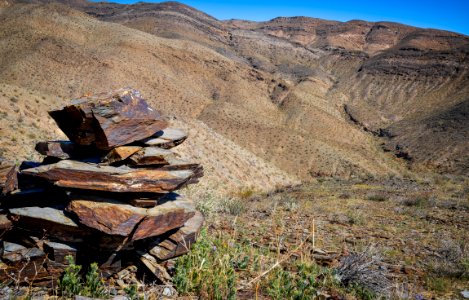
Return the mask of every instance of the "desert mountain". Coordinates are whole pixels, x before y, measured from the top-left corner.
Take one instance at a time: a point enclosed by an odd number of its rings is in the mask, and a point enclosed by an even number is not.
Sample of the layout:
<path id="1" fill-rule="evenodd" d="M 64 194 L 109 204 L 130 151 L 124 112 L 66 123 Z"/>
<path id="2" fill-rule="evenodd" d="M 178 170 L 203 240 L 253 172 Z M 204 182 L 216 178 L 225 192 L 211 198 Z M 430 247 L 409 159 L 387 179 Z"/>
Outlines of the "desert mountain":
<path id="1" fill-rule="evenodd" d="M 9 134 L 24 131 L 24 143 L 30 143 L 52 133 L 51 121 L 44 118 L 46 111 L 82 94 L 128 86 L 139 89 L 152 105 L 173 116 L 179 124 L 185 124 L 199 139 L 191 138 L 191 157 L 211 157 L 205 164 L 215 178 L 223 177 L 226 182 L 249 182 L 269 187 L 309 179 L 318 175 L 349 177 L 356 176 L 402 174 L 406 163 L 416 170 L 432 169 L 458 174 L 469 174 L 468 140 L 469 38 L 459 34 L 386 22 L 375 23 L 362 21 L 337 22 L 303 17 L 274 19 L 266 22 L 254 22 L 238 20 L 221 21 L 185 5 L 173 2 L 150 4 L 121 5 L 78 1 L 8 1 L 0 10 L 0 71 L 2 111 L 1 127 L 5 156 L 27 156 Z"/>

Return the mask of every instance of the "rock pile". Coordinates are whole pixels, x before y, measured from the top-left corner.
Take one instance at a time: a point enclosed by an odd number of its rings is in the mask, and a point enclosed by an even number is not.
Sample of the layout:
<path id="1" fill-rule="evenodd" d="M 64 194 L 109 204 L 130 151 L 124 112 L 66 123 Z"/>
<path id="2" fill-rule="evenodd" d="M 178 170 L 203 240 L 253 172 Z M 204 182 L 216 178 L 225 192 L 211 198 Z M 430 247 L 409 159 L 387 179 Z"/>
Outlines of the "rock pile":
<path id="1" fill-rule="evenodd" d="M 186 140 L 186 134 L 180 130 L 167 127 L 167 123 L 155 109 L 151 108 L 136 90 L 127 88 L 116 91 L 73 100 L 72 104 L 49 114 L 71 141 L 53 141 L 41 142 L 36 145 L 36 150 L 45 156 L 43 162 L 23 162 L 19 167 L 0 159 L 0 177 L 1 205 L 0 220 L 1 242 L 0 254 L 2 262 L 0 273 L 0 281 L 5 282 L 11 280 L 39 285 L 49 285 L 57 279 L 67 265 L 66 256 L 71 254 L 78 263 L 85 266 L 92 262 L 97 262 L 103 275 L 110 276 L 130 266 L 144 266 L 163 282 L 168 278 L 165 268 L 161 267 L 162 262 L 187 252 L 194 241 L 203 222 L 203 217 L 195 208 L 191 200 L 173 192 L 186 184 L 195 183 L 204 174 L 200 165 L 182 160 L 169 150 Z"/>

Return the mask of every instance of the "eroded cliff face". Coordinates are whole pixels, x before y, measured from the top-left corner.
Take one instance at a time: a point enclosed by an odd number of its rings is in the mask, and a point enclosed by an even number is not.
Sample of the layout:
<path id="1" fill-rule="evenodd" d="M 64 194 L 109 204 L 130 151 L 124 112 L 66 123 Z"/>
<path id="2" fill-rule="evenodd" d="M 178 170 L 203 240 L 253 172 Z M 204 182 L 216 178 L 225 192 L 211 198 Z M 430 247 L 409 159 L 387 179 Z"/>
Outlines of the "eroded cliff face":
<path id="1" fill-rule="evenodd" d="M 61 1 L 68 7 L 58 4 L 16 4 L 15 9 L 1 14 L 3 44 L 0 48 L 3 80 L 6 84 L 26 87 L 30 90 L 67 97 L 80 95 L 92 89 L 107 89 L 131 84 L 157 100 L 156 106 L 180 118 L 205 123 L 212 130 L 259 158 L 287 173 L 305 180 L 317 175 L 350 176 L 400 174 L 403 164 L 390 153 L 404 153 L 394 150 L 405 148 L 412 166 L 467 175 L 467 162 L 459 157 L 467 150 L 467 114 L 459 114 L 469 94 L 469 37 L 445 31 L 422 29 L 395 23 L 358 21 L 340 22 L 301 17 L 275 19 L 265 22 L 253 22 L 240 20 L 220 21 L 202 12 L 178 3 L 121 5 L 117 4 Z M 448 131 L 444 134 L 434 134 L 434 122 Z M 450 110 L 458 115 L 458 125 L 453 127 Z M 21 29 L 22 35 L 12 35 L 11 26 Z M 28 22 L 18 22 L 25 13 L 32 17 Z"/>

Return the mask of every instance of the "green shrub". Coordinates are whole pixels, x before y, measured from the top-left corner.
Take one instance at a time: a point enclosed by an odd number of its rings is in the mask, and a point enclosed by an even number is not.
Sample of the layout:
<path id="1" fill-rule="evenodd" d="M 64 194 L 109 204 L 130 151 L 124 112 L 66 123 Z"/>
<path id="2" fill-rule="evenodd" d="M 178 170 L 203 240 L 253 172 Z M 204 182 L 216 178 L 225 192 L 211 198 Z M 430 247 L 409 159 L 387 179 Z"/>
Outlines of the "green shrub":
<path id="1" fill-rule="evenodd" d="M 91 264 L 89 269 L 85 277 L 86 279 L 84 283 L 83 282 L 80 272 L 82 268 L 80 265 L 76 265 L 73 256 L 68 255 L 66 258 L 68 265 L 66 268 L 61 280 L 58 281 L 58 285 L 62 296 L 66 298 L 70 298 L 76 295 L 80 295 L 85 296 L 96 298 L 104 298 L 106 295 L 104 284 L 102 279 L 98 271 L 98 265 L 95 263 Z"/>
<path id="2" fill-rule="evenodd" d="M 141 297 L 139 297 L 138 293 L 138 289 L 137 285 L 131 285 L 129 286 L 124 288 L 124 292 L 125 292 L 127 297 L 131 300 L 135 300 L 144 299 Z"/>
<path id="3" fill-rule="evenodd" d="M 104 286 L 103 281 L 98 271 L 98 267 L 97 263 L 92 263 L 86 275 L 86 279 L 85 286 L 83 290 L 83 295 L 88 296 L 94 298 L 103 298 L 105 295 L 105 290 Z"/>
<path id="4" fill-rule="evenodd" d="M 173 281 L 179 293 L 183 295 L 187 295 L 194 294 L 205 299 L 236 299 L 236 276 L 235 272 L 236 250 L 232 247 L 224 239 L 210 239 L 207 235 L 205 227 L 201 232 L 198 241 L 194 245 L 190 253 L 177 259 L 175 276 L 173 277 Z"/>
<path id="5" fill-rule="evenodd" d="M 305 263 L 297 265 L 297 271 L 288 271 L 278 267 L 268 278 L 267 283 L 267 294 L 274 299 L 313 299 L 318 296 L 318 288 L 320 285 L 316 278 L 321 274 L 319 267 L 313 264 L 303 264 Z"/>
<path id="6" fill-rule="evenodd" d="M 58 281 L 58 283 L 62 296 L 67 297 L 72 297 L 75 295 L 79 295 L 83 288 L 82 278 L 80 277 L 81 266 L 75 264 L 73 256 L 68 255 L 66 258 L 68 264 L 63 275 L 62 279 Z"/>

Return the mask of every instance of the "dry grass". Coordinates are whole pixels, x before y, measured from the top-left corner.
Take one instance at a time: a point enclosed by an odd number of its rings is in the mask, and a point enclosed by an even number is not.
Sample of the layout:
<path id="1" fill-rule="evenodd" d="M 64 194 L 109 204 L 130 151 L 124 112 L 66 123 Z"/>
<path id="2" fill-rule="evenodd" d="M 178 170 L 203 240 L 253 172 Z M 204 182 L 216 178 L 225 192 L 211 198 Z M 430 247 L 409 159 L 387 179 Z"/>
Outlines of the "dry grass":
<path id="1" fill-rule="evenodd" d="M 467 250 L 464 241 L 469 239 L 469 210 L 449 208 L 444 205 L 448 200 L 460 203 L 467 201 L 466 181 L 459 179 L 438 184 L 418 183 L 411 180 L 392 179 L 361 182 L 327 180 L 317 183 L 265 195 L 258 194 L 244 201 L 245 212 L 232 214 L 220 208 L 210 215 L 208 221 L 217 234 L 231 235 L 236 231 L 236 240 L 246 242 L 256 249 L 269 249 L 274 256 L 283 257 L 307 239 L 309 243 L 294 256 L 298 259 L 312 259 L 315 248 L 331 253 L 338 253 L 338 257 L 327 262 L 329 267 L 343 269 L 342 292 L 366 298 L 369 292 L 401 298 L 420 296 L 440 298 L 458 294 L 458 288 L 464 288 L 467 269 Z M 402 200 L 417 195 L 429 195 L 434 199 L 432 203 L 418 206 L 407 206 Z M 370 190 L 379 195 L 386 195 L 386 201 L 369 201 Z M 294 261 L 288 260 L 283 266 L 293 269 Z M 313 219 L 315 223 L 314 248 L 312 244 Z M 251 289 L 246 289 L 245 294 L 256 293 Z M 451 242 L 443 243 L 442 235 Z M 450 197 L 447 193 L 449 189 L 454 191 Z M 317 259 L 316 264 L 325 262 Z M 354 289 L 347 292 L 347 286 Z M 280 275 L 284 278 L 291 278 L 286 275 Z M 253 279 L 249 276 L 244 282 Z"/>

